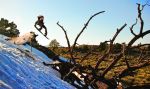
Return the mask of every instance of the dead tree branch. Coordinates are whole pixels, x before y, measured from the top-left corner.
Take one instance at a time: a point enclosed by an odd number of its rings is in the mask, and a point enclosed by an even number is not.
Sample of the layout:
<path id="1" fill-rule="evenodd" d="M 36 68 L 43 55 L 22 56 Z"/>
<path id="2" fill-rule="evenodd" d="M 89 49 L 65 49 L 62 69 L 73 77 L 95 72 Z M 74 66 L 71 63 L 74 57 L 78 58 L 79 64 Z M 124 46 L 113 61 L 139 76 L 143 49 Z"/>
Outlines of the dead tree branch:
<path id="1" fill-rule="evenodd" d="M 126 50 L 126 45 L 124 44 L 122 44 L 123 48 L 123 57 L 127 66 L 127 68 L 130 68 L 128 61 L 126 57 L 125 48 Z"/>
<path id="2" fill-rule="evenodd" d="M 112 39 L 111 41 L 110 39 L 110 45 L 108 50 L 105 55 L 104 53 L 104 56 L 103 56 L 99 58 L 97 64 L 96 62 L 95 70 L 97 70 L 101 62 L 107 57 L 108 57 L 108 56 L 112 51 L 113 43 L 116 38 L 121 31 L 125 28 L 127 24 L 125 23 L 122 27 L 118 29 L 117 27 L 117 31 Z"/>
<path id="3" fill-rule="evenodd" d="M 146 31 L 136 36 L 129 42 L 127 47 L 125 51 L 129 49 L 135 41 L 137 41 L 140 37 L 144 37 L 146 35 L 150 33 L 150 30 Z M 108 66 L 110 67 L 107 67 L 104 71 L 102 75 L 103 76 L 112 68 L 123 55 L 123 53 L 121 53 L 115 58 L 117 59 L 113 59 L 115 60 Z"/>
<path id="4" fill-rule="evenodd" d="M 140 33 L 138 34 L 142 34 L 144 25 L 144 22 L 142 16 L 142 10 L 144 9 L 144 5 L 141 9 L 141 4 L 137 4 L 138 6 L 138 17 L 140 20 Z"/>
<path id="5" fill-rule="evenodd" d="M 128 48 L 130 48 L 133 44 L 134 42 L 140 38 L 145 36 L 150 33 L 150 30 L 148 30 L 144 32 L 132 38 L 132 39 L 128 44 Z"/>
<path id="6" fill-rule="evenodd" d="M 73 52 L 77 43 L 77 41 L 79 37 L 83 32 L 88 25 L 92 18 L 101 13 L 104 13 L 106 11 L 103 11 L 99 12 L 91 16 L 90 18 L 86 23 L 79 34 L 77 36 L 72 47 L 72 50 L 70 46 L 70 51 L 72 58 L 72 59 L 74 63 L 75 64 L 76 64 L 76 62 L 73 57 Z M 63 79 L 64 79 L 72 73 L 78 66 L 76 65 L 74 65 L 74 66 L 70 71 L 69 73 L 65 75 Z M 64 32 L 65 32 L 64 28 L 58 24 L 62 29 Z M 65 35 L 66 35 L 67 34 L 65 34 Z M 68 42 L 68 41 L 67 40 L 67 42 Z"/>
<path id="7" fill-rule="evenodd" d="M 146 66 L 150 64 L 149 63 L 148 61 L 143 63 L 142 63 L 132 66 L 129 67 L 131 68 L 127 68 L 123 70 L 119 73 L 119 76 L 120 78 L 125 76 L 129 74 L 131 72 L 135 70 Z"/>
<path id="8" fill-rule="evenodd" d="M 126 22 L 122 27 L 118 29 L 117 27 L 117 32 L 116 33 L 111 41 L 112 44 L 116 38 L 121 31 L 127 26 Z"/>
<path id="9" fill-rule="evenodd" d="M 66 30 L 63 28 L 64 27 L 60 25 L 58 21 L 57 24 L 63 31 L 64 31 L 67 42 L 69 49 L 71 49 L 70 44 L 69 38 L 68 38 Z"/>
<path id="10" fill-rule="evenodd" d="M 145 6 L 150 6 L 149 1 L 147 0 L 146 4 L 142 5 L 142 9 L 140 10 L 143 10 Z"/>
<path id="11" fill-rule="evenodd" d="M 75 47 L 77 43 L 77 41 L 80 36 L 86 28 L 91 20 L 92 20 L 93 17 L 97 16 L 97 15 L 105 12 L 106 11 L 103 11 L 99 12 L 91 16 L 90 18 L 86 23 L 80 32 L 77 36 L 71 49 L 70 44 L 70 43 L 66 32 L 64 28 L 62 28 L 64 27 L 60 25 L 58 21 L 57 24 L 60 28 L 61 27 L 65 34 L 67 41 L 69 49 L 70 55 L 71 53 L 71 58 L 75 65 L 75 63 L 76 63 L 73 56 L 73 52 Z"/>
<path id="12" fill-rule="evenodd" d="M 140 33 L 132 38 L 129 42 L 125 50 L 126 53 L 127 51 L 127 50 L 131 48 L 134 42 L 138 40 L 140 38 L 145 36 L 150 33 L 150 30 L 148 30 L 144 32 L 143 31 L 144 22 L 143 21 L 141 13 L 142 15 L 141 11 L 143 10 L 139 7 L 142 5 L 138 4 L 138 18 L 139 18 L 141 22 L 140 29 Z M 112 62 L 104 71 L 102 74 L 102 76 L 106 76 L 105 75 L 108 71 L 112 69 L 112 68 L 118 61 L 119 60 L 123 57 L 123 52 L 118 55 L 116 57 Z"/>
<path id="13" fill-rule="evenodd" d="M 113 68 L 115 64 L 117 64 L 120 59 L 124 58 L 125 62 L 126 62 L 127 68 L 123 69 L 119 74 L 120 76 L 124 76 L 124 74 L 128 73 L 129 75 L 129 71 L 132 71 L 148 65 L 150 64 L 149 60 L 142 60 L 146 58 L 148 59 L 147 54 L 146 56 L 142 56 L 145 55 L 144 53 L 139 56 L 139 61 L 140 59 L 142 63 L 137 64 L 133 66 L 129 65 L 129 63 L 126 57 L 127 53 L 131 47 L 132 48 L 136 47 L 138 48 L 144 45 L 148 45 L 146 44 L 145 44 L 137 46 L 132 46 L 138 39 L 142 38 L 147 35 L 150 34 L 150 30 L 148 30 L 144 31 L 144 21 L 142 17 L 142 12 L 145 6 L 148 5 L 149 7 L 149 5 L 147 2 L 146 4 L 141 6 L 141 4 L 137 4 L 138 18 L 137 18 L 135 23 L 131 25 L 130 30 L 130 31 L 134 37 L 131 39 L 127 45 L 123 44 L 122 47 L 122 49 L 120 53 L 115 54 L 115 56 L 108 67 L 105 68 L 102 73 L 101 73 L 101 70 L 98 75 L 98 70 L 99 65 L 106 59 L 108 59 L 109 55 L 111 55 L 113 51 L 114 43 L 115 40 L 120 33 L 127 25 L 126 23 L 120 28 L 118 29 L 117 27 L 117 30 L 113 37 L 110 41 L 106 41 L 106 42 L 110 42 L 109 47 L 103 56 L 99 57 L 99 58 L 94 68 L 89 68 L 92 70 L 91 75 L 93 76 L 91 80 L 90 78 L 90 82 L 89 85 L 97 81 L 97 78 L 104 78 L 105 80 L 105 75 Z M 91 16 L 81 30 L 75 39 L 72 47 L 70 47 L 70 43 L 66 32 L 64 28 L 57 21 L 57 25 L 64 31 L 67 41 L 69 49 L 70 54 L 72 59 L 74 63 L 73 67 L 70 70 L 63 78 L 64 79 L 68 76 L 74 71 L 78 68 L 82 66 L 76 63 L 73 56 L 74 50 L 77 44 L 77 40 L 78 40 L 80 36 L 87 27 L 90 21 L 96 16 L 101 13 L 103 13 L 106 11 L 101 11 Z M 140 27 L 139 34 L 137 34 L 133 31 L 133 27 L 134 28 L 136 24 L 137 26 L 138 19 L 140 22 Z M 92 52 L 93 51 L 89 51 L 81 60 L 80 63 L 84 61 Z"/>
<path id="14" fill-rule="evenodd" d="M 118 60 L 122 58 L 123 54 L 124 53 L 121 53 L 117 56 L 116 57 L 112 62 L 104 71 L 102 74 L 102 76 L 105 76 L 106 73 L 113 68 L 113 67 L 118 61 Z"/>
<path id="15" fill-rule="evenodd" d="M 63 26 L 60 25 L 58 21 L 57 24 L 63 31 L 65 35 L 67 42 L 69 50 L 69 51 L 71 58 L 72 59 L 74 59 L 71 49 L 70 42 L 66 31 Z M 74 60 L 72 60 L 72 61 L 73 61 Z"/>
<path id="16" fill-rule="evenodd" d="M 136 36 L 136 35 L 133 30 L 133 28 L 137 23 L 137 18 L 136 21 L 130 28 L 131 33 L 135 36 Z"/>
<path id="17" fill-rule="evenodd" d="M 99 12 L 91 16 L 84 26 L 80 32 L 77 36 L 75 40 L 73 45 L 72 50 L 72 52 L 75 47 L 78 39 L 83 32 L 85 30 L 89 23 L 92 19 L 94 17 L 100 14 L 105 12 L 106 11 L 102 11 L 100 12 Z"/>

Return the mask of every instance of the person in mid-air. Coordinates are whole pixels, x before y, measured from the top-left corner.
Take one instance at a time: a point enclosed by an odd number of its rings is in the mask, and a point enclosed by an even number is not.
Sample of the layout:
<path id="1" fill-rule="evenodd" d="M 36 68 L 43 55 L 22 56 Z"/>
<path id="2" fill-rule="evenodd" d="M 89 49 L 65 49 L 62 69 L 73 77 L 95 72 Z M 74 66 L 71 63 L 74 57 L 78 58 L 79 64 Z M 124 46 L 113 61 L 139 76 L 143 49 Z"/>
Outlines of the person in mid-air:
<path id="1" fill-rule="evenodd" d="M 44 22 L 44 16 L 40 15 L 39 14 L 38 19 L 35 23 L 35 25 L 34 25 L 37 30 L 41 31 L 43 27 L 45 29 L 45 33 L 44 36 L 47 36 L 47 30 L 46 25 L 45 27 L 43 20 Z M 38 24 L 40 28 L 37 27 Z"/>

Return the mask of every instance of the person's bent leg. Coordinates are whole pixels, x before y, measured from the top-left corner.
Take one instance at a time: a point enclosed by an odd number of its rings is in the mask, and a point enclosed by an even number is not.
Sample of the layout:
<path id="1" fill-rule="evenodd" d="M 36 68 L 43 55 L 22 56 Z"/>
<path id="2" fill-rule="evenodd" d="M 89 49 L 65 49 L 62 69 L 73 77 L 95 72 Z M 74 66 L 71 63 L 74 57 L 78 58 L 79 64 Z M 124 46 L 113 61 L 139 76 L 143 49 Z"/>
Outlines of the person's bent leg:
<path id="1" fill-rule="evenodd" d="M 47 36 L 47 29 L 43 24 L 43 28 L 45 29 L 45 36 Z"/>

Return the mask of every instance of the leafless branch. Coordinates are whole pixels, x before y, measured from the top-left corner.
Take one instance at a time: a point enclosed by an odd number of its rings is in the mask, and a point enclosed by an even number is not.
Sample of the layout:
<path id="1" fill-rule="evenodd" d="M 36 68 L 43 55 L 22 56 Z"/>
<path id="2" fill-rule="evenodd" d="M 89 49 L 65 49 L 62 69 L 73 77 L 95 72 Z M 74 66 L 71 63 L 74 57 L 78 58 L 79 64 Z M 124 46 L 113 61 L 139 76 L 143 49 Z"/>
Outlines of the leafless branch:
<path id="1" fill-rule="evenodd" d="M 116 57 L 112 62 L 104 71 L 102 75 L 102 76 L 106 76 L 105 75 L 117 62 L 119 62 L 117 61 L 123 57 L 123 53 L 120 53 L 120 54 L 116 56 Z M 135 41 L 137 41 L 140 37 L 144 37 L 146 35 L 150 33 L 150 30 L 149 30 L 147 31 L 146 31 L 138 35 L 132 39 L 131 40 L 128 44 L 128 45 L 125 50 L 125 51 L 129 49 Z"/>
<path id="2" fill-rule="evenodd" d="M 71 50 L 70 42 L 66 31 L 63 26 L 60 25 L 58 21 L 57 24 L 63 31 L 64 31 L 67 42 L 69 50 L 70 55 L 73 62 L 74 58 Z"/>
<path id="3" fill-rule="evenodd" d="M 130 71 L 146 66 L 150 64 L 149 60 L 144 60 L 143 59 L 147 58 L 148 59 L 149 56 L 145 55 L 147 53 L 142 53 L 140 54 L 138 59 L 143 61 L 142 62 L 133 66 L 129 65 L 129 63 L 126 56 L 129 49 L 132 48 L 138 48 L 146 45 L 150 45 L 150 44 L 144 44 L 136 46 L 132 46 L 135 42 L 136 41 L 140 38 L 142 38 L 148 34 L 150 34 L 150 30 L 144 31 L 143 32 L 144 28 L 144 22 L 142 16 L 142 11 L 143 11 L 145 6 L 149 6 L 148 1 L 147 3 L 141 6 L 141 4 L 137 4 L 138 6 L 137 5 L 138 14 L 138 18 L 137 18 L 135 23 L 131 25 L 130 30 L 130 31 L 134 36 L 129 42 L 127 45 L 123 44 L 122 45 L 122 49 L 120 53 L 115 54 L 115 58 L 114 56 L 113 60 L 108 67 L 107 66 L 100 75 L 99 77 L 105 78 L 104 76 L 113 68 L 115 64 L 117 64 L 120 59 L 124 58 L 125 62 L 126 62 L 127 68 L 126 68 L 119 73 L 121 77 L 122 76 L 126 73 L 128 73 L 128 71 Z M 110 59 L 108 57 L 112 54 L 113 50 L 114 42 L 117 37 L 122 30 L 127 26 L 126 22 L 122 27 L 118 29 L 117 27 L 117 30 L 113 37 L 110 41 L 106 41 L 106 42 L 110 42 L 109 47 L 105 53 L 106 54 L 104 54 L 100 57 L 99 58 L 94 68 L 92 66 L 92 71 L 93 77 L 94 75 L 93 79 L 92 79 L 90 84 L 96 81 L 96 77 L 95 79 L 94 77 L 99 75 L 96 73 L 99 71 L 98 68 L 101 63 L 106 59 Z M 57 24 L 60 28 L 61 27 L 65 34 L 67 41 L 69 49 L 70 54 L 74 62 L 75 63 L 74 57 L 73 54 L 74 52 L 75 54 L 74 50 L 77 44 L 77 40 L 78 40 L 80 36 L 87 27 L 92 18 L 93 18 L 97 15 L 101 13 L 103 13 L 106 11 L 103 11 L 99 12 L 91 16 L 83 27 L 77 36 L 74 41 L 74 43 L 72 47 L 70 47 L 70 43 L 66 32 L 64 28 L 59 23 L 58 21 Z M 133 28 L 134 28 L 136 24 L 137 25 L 138 19 L 140 22 L 140 29 L 139 34 L 134 33 Z M 82 65 L 77 65 L 76 63 L 73 67 L 68 74 L 65 75 L 63 79 L 64 79 L 75 70 L 81 66 Z M 80 61 L 81 64 L 92 52 L 92 50 L 86 54 Z"/>
<path id="4" fill-rule="evenodd" d="M 77 67 L 78 66 L 75 66 L 69 71 L 70 72 L 66 74 L 63 78 L 64 81 L 65 79 L 65 78 L 71 74 Z"/>
<path id="5" fill-rule="evenodd" d="M 130 28 L 131 33 L 135 36 L 137 35 L 133 32 L 133 28 L 137 23 L 137 18 L 136 21 Z"/>
<path id="6" fill-rule="evenodd" d="M 86 23 L 79 34 L 77 36 L 74 42 L 72 49 L 71 48 L 70 46 L 69 50 L 70 48 L 70 53 L 73 61 L 75 65 L 76 63 L 75 59 L 74 61 L 73 52 L 75 47 L 77 43 L 77 41 L 79 37 L 86 28 L 91 20 L 92 18 L 101 13 L 104 13 L 106 11 L 102 11 L 100 12 L 99 12 L 91 16 L 90 18 Z M 64 79 L 74 71 L 78 66 L 74 65 L 74 66 L 67 75 L 64 76 Z M 65 33 L 65 34 L 68 40 L 68 38 L 66 32 L 62 26 L 61 25 L 60 26 L 58 22 L 57 25 L 59 25 Z M 69 41 L 70 40 L 67 41 L 68 43 Z M 69 43 L 69 44 L 70 44 L 71 43 Z M 69 45 L 68 44 L 68 46 L 69 46 Z"/>
<path id="7" fill-rule="evenodd" d="M 114 36 L 112 40 L 110 41 L 114 42 L 114 41 L 118 35 L 127 25 L 126 22 L 122 27 L 118 29 L 117 27 L 117 31 Z"/>
<path id="8" fill-rule="evenodd" d="M 130 68 L 128 61 L 126 57 L 125 51 L 126 47 L 126 45 L 124 44 L 122 44 L 123 49 L 122 53 L 123 51 L 123 57 L 127 66 L 127 68 Z"/>
<path id="9" fill-rule="evenodd" d="M 149 3 L 149 1 L 147 1 L 146 4 L 142 5 L 142 9 L 140 10 L 143 10 L 145 6 L 150 6 Z"/>
<path id="10" fill-rule="evenodd" d="M 120 53 L 120 54 L 116 56 L 116 57 L 111 63 L 104 71 L 102 74 L 102 76 L 105 76 L 106 73 L 113 68 L 113 67 L 118 61 L 120 59 L 123 57 L 123 53 Z"/>
<path id="11" fill-rule="evenodd" d="M 127 24 L 125 23 L 122 27 L 118 29 L 117 27 L 117 31 L 112 39 L 111 41 L 110 39 L 110 43 L 108 51 L 105 53 L 107 54 L 105 54 L 101 57 L 99 58 L 97 63 L 96 64 L 95 69 L 97 70 L 101 62 L 107 57 L 108 57 L 108 56 L 112 51 L 113 43 L 116 38 L 120 32 L 124 29 Z"/>
<path id="12" fill-rule="evenodd" d="M 150 30 L 148 30 L 144 32 L 132 38 L 134 39 L 130 40 L 130 42 L 128 44 L 128 48 L 130 48 L 136 40 L 137 40 L 141 37 L 143 37 L 148 34 L 150 33 Z"/>
<path id="13" fill-rule="evenodd" d="M 84 26 L 80 32 L 77 36 L 74 42 L 72 50 L 73 49 L 74 49 L 76 45 L 77 41 L 79 37 L 86 28 L 91 20 L 91 19 L 97 15 L 105 12 L 106 11 L 102 11 L 100 12 L 99 12 L 91 16 Z"/>
<path id="14" fill-rule="evenodd" d="M 119 76 L 120 78 L 125 76 L 129 74 L 128 73 L 135 70 L 146 66 L 150 64 L 149 61 L 146 61 L 146 62 L 138 64 L 131 66 L 129 67 L 131 68 L 126 68 L 119 73 Z"/>
<path id="15" fill-rule="evenodd" d="M 141 4 L 137 4 L 138 6 L 138 17 L 140 20 L 140 33 L 138 34 L 142 34 L 144 25 L 144 22 L 142 16 L 142 10 L 144 9 L 144 5 L 141 9 Z"/>
<path id="16" fill-rule="evenodd" d="M 144 32 L 143 33 L 144 22 L 142 18 L 142 14 L 141 16 L 142 12 L 142 9 L 139 7 L 142 5 L 138 4 L 138 17 L 140 20 L 140 33 L 132 38 L 129 42 L 125 50 L 124 49 L 125 53 L 130 47 L 131 49 L 131 47 L 135 41 L 136 41 L 140 38 L 146 36 L 144 35 L 150 34 L 150 30 L 148 30 Z M 119 60 L 123 57 L 123 53 L 120 53 L 120 54 L 116 56 L 116 57 L 112 62 L 104 71 L 102 74 L 102 76 L 106 76 L 105 75 L 109 70 L 111 70 L 111 69 L 118 61 Z"/>

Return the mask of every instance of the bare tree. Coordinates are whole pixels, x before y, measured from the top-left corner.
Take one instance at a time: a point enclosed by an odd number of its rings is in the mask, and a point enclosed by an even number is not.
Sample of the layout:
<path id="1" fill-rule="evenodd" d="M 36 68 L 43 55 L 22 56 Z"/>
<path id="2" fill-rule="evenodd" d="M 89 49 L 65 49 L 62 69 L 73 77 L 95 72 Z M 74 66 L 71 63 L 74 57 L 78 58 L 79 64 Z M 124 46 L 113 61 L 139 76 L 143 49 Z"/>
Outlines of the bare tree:
<path id="1" fill-rule="evenodd" d="M 134 23 L 130 29 L 132 34 L 133 32 L 134 34 L 133 33 L 134 36 L 129 42 L 127 45 L 127 46 L 124 50 L 124 52 L 122 52 L 118 55 L 116 55 L 116 57 L 112 63 L 110 64 L 108 68 L 106 68 L 102 74 L 103 77 L 111 68 L 112 70 L 112 68 L 118 61 L 119 60 L 123 57 L 123 53 L 125 52 L 125 54 L 128 50 L 128 49 L 132 48 L 133 43 L 139 39 L 140 38 L 141 38 L 150 33 L 150 30 L 144 31 L 143 33 L 144 22 L 141 15 L 144 7 L 141 7 L 141 4 L 137 4 L 138 6 L 138 17 L 140 21 L 141 25 L 140 23 L 140 30 L 139 34 L 135 34 L 133 31 L 133 26 L 135 26 Z"/>
<path id="2" fill-rule="evenodd" d="M 120 53 L 114 54 L 113 55 L 114 46 L 114 42 L 116 38 L 117 38 L 120 33 L 127 25 L 126 23 L 119 28 L 117 28 L 117 30 L 113 37 L 108 41 L 103 42 L 105 43 L 109 43 L 109 47 L 105 53 L 101 56 L 99 58 L 96 63 L 95 67 L 94 68 L 90 66 L 85 68 L 93 72 L 89 74 L 92 75 L 92 78 L 89 78 L 89 83 L 85 85 L 87 85 L 87 86 L 97 82 L 98 81 L 100 81 L 106 83 L 108 85 L 110 84 L 108 80 L 105 77 L 105 76 L 108 72 L 114 68 L 114 67 L 118 62 L 118 61 L 122 59 L 125 60 L 125 65 L 126 63 L 127 68 L 124 69 L 119 72 L 119 76 L 122 77 L 126 74 L 127 74 L 128 71 L 132 71 L 148 65 L 150 65 L 149 59 L 145 61 L 144 59 L 148 57 L 148 56 L 142 53 L 141 54 L 138 59 L 140 60 L 144 60 L 140 64 L 130 65 L 127 57 L 126 56 L 129 50 L 131 49 L 138 48 L 145 45 L 150 45 L 148 44 L 142 44 L 137 46 L 133 46 L 134 43 L 141 38 L 142 38 L 147 35 L 150 34 L 150 29 L 148 30 L 144 30 L 144 21 L 142 17 L 142 11 L 143 11 L 145 6 L 150 6 L 147 1 L 147 3 L 143 5 L 139 4 L 137 4 L 137 7 L 138 15 L 136 19 L 135 23 L 133 23 L 129 29 L 133 37 L 127 44 L 123 43 L 122 45 L 122 49 Z M 92 50 L 86 54 L 83 58 L 82 57 L 79 63 L 81 63 L 77 65 L 75 59 L 73 55 L 74 55 L 74 50 L 76 46 L 78 40 L 80 36 L 87 27 L 92 18 L 100 14 L 105 12 L 106 11 L 101 11 L 91 16 L 81 30 L 77 36 L 74 41 L 73 46 L 70 46 L 70 42 L 68 37 L 67 34 L 66 30 L 57 22 L 57 25 L 62 29 L 65 34 L 65 35 L 67 42 L 69 50 L 68 50 L 70 54 L 71 58 L 72 63 L 73 61 L 74 66 L 71 70 L 64 78 L 70 74 L 76 69 L 83 66 L 80 65 L 92 52 Z M 101 70 L 102 72 L 99 71 L 100 64 L 104 61 L 107 60 L 109 60 L 109 56 L 113 56 L 113 59 L 109 65 L 103 70 Z M 134 27 L 137 25 L 138 21 L 140 25 L 139 32 L 137 35 L 134 31 Z"/>
<path id="3" fill-rule="evenodd" d="M 106 11 L 102 11 L 97 13 L 93 15 L 92 15 L 86 23 L 86 25 L 85 23 L 83 27 L 75 39 L 74 42 L 73 46 L 71 48 L 70 43 L 69 38 L 68 38 L 66 30 L 63 28 L 64 27 L 60 25 L 58 21 L 57 24 L 60 28 L 61 27 L 62 30 L 64 31 L 67 42 L 69 50 L 69 51 L 71 58 L 71 59 L 74 63 L 75 64 L 76 64 L 75 60 L 73 56 L 73 54 L 75 47 L 77 43 L 77 41 L 80 36 L 87 27 L 89 23 L 92 19 L 93 18 L 98 15 L 105 12 Z"/>

